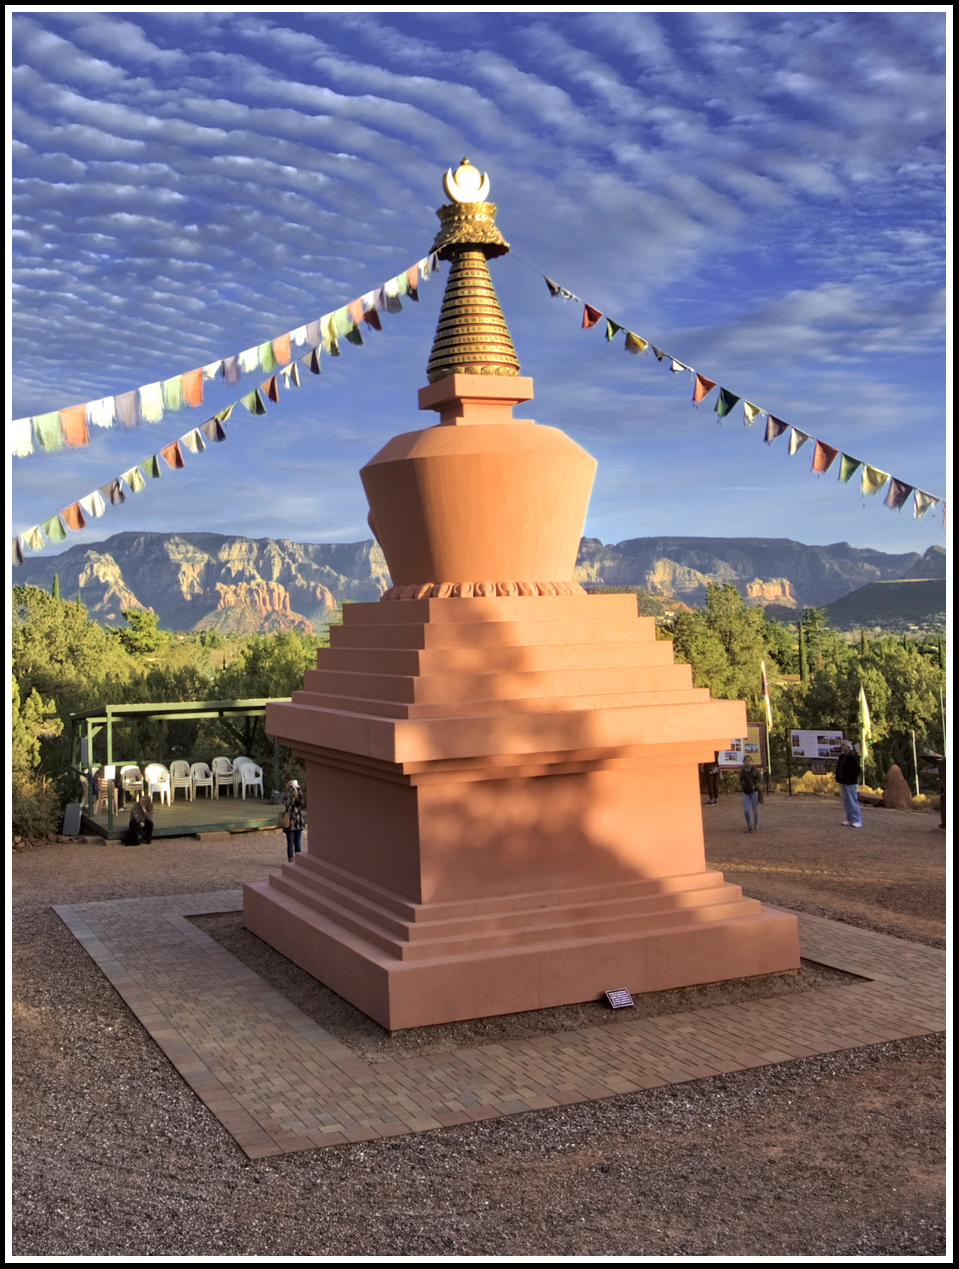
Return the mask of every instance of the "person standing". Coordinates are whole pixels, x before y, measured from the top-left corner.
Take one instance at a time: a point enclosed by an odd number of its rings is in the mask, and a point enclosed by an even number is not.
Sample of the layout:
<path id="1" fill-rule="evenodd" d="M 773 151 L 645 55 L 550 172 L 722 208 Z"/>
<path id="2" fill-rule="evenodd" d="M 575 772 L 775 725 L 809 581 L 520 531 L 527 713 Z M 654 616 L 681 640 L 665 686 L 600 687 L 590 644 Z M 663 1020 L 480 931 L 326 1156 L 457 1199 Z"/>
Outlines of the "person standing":
<path id="1" fill-rule="evenodd" d="M 753 765 L 750 757 L 747 753 L 744 758 L 742 767 L 740 771 L 740 784 L 743 802 L 743 809 L 747 832 L 758 831 L 758 814 L 759 784 L 761 776 L 760 770 Z"/>
<path id="2" fill-rule="evenodd" d="M 285 832 L 286 836 L 288 861 L 292 863 L 295 853 L 301 853 L 301 839 L 304 822 L 303 810 L 304 806 L 303 793 L 298 781 L 294 779 L 287 783 L 283 796 L 284 815 L 286 819 Z"/>
<path id="3" fill-rule="evenodd" d="M 718 754 L 714 754 L 714 760 L 703 765 L 708 799 L 706 805 L 718 805 L 720 768 L 718 762 Z"/>
<path id="4" fill-rule="evenodd" d="M 849 741 L 842 741 L 841 752 L 836 765 L 835 780 L 840 786 L 845 816 L 843 826 L 862 828 L 861 808 L 858 799 L 858 785 L 861 769 L 860 760 Z"/>

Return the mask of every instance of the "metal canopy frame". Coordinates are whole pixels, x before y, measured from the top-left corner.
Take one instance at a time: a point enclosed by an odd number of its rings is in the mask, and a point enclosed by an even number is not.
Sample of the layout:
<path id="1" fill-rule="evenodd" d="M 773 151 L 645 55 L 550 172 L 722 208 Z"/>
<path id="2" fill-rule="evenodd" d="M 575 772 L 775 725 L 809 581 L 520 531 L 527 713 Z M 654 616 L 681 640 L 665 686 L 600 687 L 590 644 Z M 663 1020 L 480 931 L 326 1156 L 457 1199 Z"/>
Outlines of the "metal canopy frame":
<path id="1" fill-rule="evenodd" d="M 93 741 L 106 728 L 106 766 L 122 765 L 113 752 L 113 729 L 115 724 L 141 720 L 166 721 L 182 721 L 252 717 L 265 717 L 267 703 L 288 702 L 291 697 L 226 700 L 116 704 L 70 714 L 71 735 L 70 740 L 71 768 L 78 774 L 88 774 L 82 763 L 82 740 L 86 740 L 87 767 L 93 770 Z M 274 787 L 279 784 L 279 748 L 277 739 L 273 736 Z M 109 832 L 113 831 L 113 792 L 108 788 L 107 806 Z M 94 801 L 93 783 L 91 779 L 88 811 L 92 819 Z"/>

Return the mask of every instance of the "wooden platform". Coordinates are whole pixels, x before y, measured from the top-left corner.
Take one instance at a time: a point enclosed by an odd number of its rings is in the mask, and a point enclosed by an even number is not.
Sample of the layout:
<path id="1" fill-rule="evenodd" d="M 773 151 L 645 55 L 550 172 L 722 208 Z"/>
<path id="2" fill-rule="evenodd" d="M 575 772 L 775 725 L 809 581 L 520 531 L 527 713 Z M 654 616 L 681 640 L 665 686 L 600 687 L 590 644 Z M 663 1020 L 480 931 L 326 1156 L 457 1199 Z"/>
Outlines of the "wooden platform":
<path id="1" fill-rule="evenodd" d="M 154 801 L 154 837 L 180 837 L 203 833 L 261 830 L 276 826 L 282 807 L 272 803 L 268 799 L 252 797 L 242 798 L 228 795 L 213 799 L 200 797 L 191 802 L 178 796 L 170 806 Z M 83 833 L 95 833 L 110 840 L 119 840 L 125 833 L 129 822 L 130 808 L 130 803 L 113 816 L 113 826 L 109 826 L 106 810 L 94 816 L 84 811 L 82 825 Z"/>

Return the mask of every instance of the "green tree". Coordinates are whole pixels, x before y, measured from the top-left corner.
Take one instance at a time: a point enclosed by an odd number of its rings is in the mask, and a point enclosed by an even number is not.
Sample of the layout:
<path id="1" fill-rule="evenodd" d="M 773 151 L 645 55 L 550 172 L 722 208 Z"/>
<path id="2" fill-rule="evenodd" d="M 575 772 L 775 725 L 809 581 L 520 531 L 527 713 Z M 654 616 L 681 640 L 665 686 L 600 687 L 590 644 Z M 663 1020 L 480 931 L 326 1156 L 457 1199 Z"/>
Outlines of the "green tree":
<path id="1" fill-rule="evenodd" d="M 760 663 L 767 659 L 767 670 L 777 663 L 775 654 L 780 645 L 780 635 L 770 633 L 770 623 L 765 622 L 761 609 L 748 607 L 734 586 L 707 585 L 705 610 L 678 614 L 668 634 L 673 640 L 676 659 L 692 665 L 695 686 L 708 687 L 713 696 L 731 699 L 744 699 L 752 712 L 758 709 L 761 695 Z"/>
<path id="2" fill-rule="evenodd" d="M 167 645 L 167 634 L 158 628 L 158 618 L 153 609 L 122 609 L 121 614 L 127 624 L 126 628 L 116 629 L 113 633 L 125 650 L 135 656 L 146 656 L 159 651 Z"/>
<path id="3" fill-rule="evenodd" d="M 798 671 L 800 679 L 803 684 L 807 683 L 809 679 L 809 662 L 807 652 L 807 646 L 803 623 L 800 620 L 798 630 Z"/>
<path id="4" fill-rule="evenodd" d="M 11 742 L 11 763 L 14 773 L 26 773 L 38 768 L 41 757 L 40 740 L 51 738 L 61 733 L 64 724 L 57 717 L 56 702 L 52 699 L 44 702 L 34 686 L 26 700 L 22 701 L 16 677 L 12 679 Z"/>
<path id="5" fill-rule="evenodd" d="M 59 587 L 59 580 L 58 575 L 56 572 L 53 577 L 51 592 L 52 597 L 57 600 L 60 598 Z"/>

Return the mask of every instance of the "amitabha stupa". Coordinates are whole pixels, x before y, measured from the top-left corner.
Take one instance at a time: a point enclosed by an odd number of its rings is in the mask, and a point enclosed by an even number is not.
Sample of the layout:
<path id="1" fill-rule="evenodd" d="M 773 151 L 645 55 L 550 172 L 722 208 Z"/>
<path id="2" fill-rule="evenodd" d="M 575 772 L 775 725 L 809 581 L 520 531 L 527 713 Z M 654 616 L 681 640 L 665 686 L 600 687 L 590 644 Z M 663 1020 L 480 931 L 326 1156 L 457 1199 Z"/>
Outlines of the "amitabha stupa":
<path id="1" fill-rule="evenodd" d="M 561 431 L 511 416 L 513 407 L 533 398 L 532 380 L 523 377 L 490 277 L 487 261 L 510 250 L 495 224 L 488 179 L 465 161 L 443 179 L 450 202 L 437 211 L 442 226 L 433 247 L 451 266 L 419 408 L 440 414 L 438 424 L 394 437 L 360 472 L 371 510 L 369 523 L 384 552 L 394 584 L 378 603 L 351 603 L 293 700 L 267 706 L 267 729 L 304 760 L 311 819 L 308 850 L 266 881 L 243 887 L 246 927 L 390 1030 L 592 1000 L 623 986 L 636 994 L 799 967 L 797 918 L 759 905 L 705 864 L 697 764 L 745 733 L 745 706 L 693 687 L 690 666 L 674 663 L 671 643 L 656 639 L 653 619 L 637 616 L 634 595 L 587 595 L 572 576 L 597 463 Z"/>

